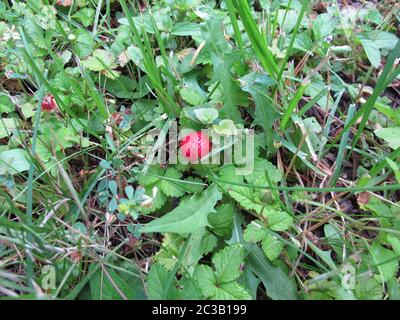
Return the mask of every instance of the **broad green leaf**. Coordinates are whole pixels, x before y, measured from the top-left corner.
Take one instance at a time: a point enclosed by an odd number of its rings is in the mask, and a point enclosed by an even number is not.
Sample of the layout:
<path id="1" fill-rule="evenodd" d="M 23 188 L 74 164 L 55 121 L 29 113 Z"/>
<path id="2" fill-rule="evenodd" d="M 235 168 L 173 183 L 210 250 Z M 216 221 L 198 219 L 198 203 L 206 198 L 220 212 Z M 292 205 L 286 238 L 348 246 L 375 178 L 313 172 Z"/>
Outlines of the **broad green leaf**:
<path id="1" fill-rule="evenodd" d="M 220 135 L 224 135 L 228 136 L 233 135 L 236 133 L 236 127 L 233 121 L 229 119 L 223 119 L 217 124 L 213 125 L 213 128 L 216 133 Z"/>
<path id="2" fill-rule="evenodd" d="M 281 241 L 275 236 L 269 233 L 267 233 L 265 237 L 262 241 L 262 248 L 265 254 L 271 261 L 277 258 L 281 252 L 283 248 L 283 242 Z"/>
<path id="3" fill-rule="evenodd" d="M 171 31 L 171 34 L 179 36 L 199 36 L 201 33 L 201 29 L 199 24 L 194 23 L 184 21 L 186 22 L 179 22 L 175 24 Z"/>
<path id="4" fill-rule="evenodd" d="M 205 255 L 209 253 L 217 246 L 218 240 L 216 236 L 210 232 L 207 231 L 204 235 L 203 239 L 201 241 L 201 252 Z"/>
<path id="5" fill-rule="evenodd" d="M 395 252 L 391 250 L 385 248 L 377 243 L 375 243 L 370 247 L 370 251 L 373 259 L 373 262 L 379 270 L 380 274 L 378 277 L 380 280 L 381 276 L 383 281 L 387 281 L 395 276 L 395 275 L 398 270 L 398 258 Z"/>
<path id="6" fill-rule="evenodd" d="M 248 266 L 260 279 L 263 283 L 269 297 L 275 300 L 297 300 L 296 291 L 296 285 L 294 279 L 289 277 L 281 268 L 282 267 L 272 265 L 267 259 L 261 249 L 255 244 L 246 244 L 245 247 L 248 254 L 247 258 Z"/>
<path id="7" fill-rule="evenodd" d="M 374 43 L 378 48 L 382 49 L 393 50 L 398 40 L 397 36 L 394 34 L 389 32 L 383 31 L 373 31 L 368 34 L 369 39 L 374 42 Z"/>
<path id="8" fill-rule="evenodd" d="M 216 209 L 216 212 L 211 213 L 208 217 L 208 221 L 212 227 L 213 233 L 218 236 L 223 237 L 230 235 L 232 230 L 233 222 L 233 218 L 235 209 L 233 205 L 229 204 L 224 204 Z"/>
<path id="9" fill-rule="evenodd" d="M 251 188 L 236 186 L 232 186 L 231 190 L 228 191 L 230 196 L 238 202 L 242 207 L 246 209 L 256 211 L 254 212 L 260 213 L 263 206 L 262 204 L 256 201 L 255 196 L 254 190 Z"/>
<path id="10" fill-rule="evenodd" d="M 296 22 L 298 18 L 298 12 L 294 10 L 289 10 L 281 9 L 279 10 L 278 11 L 278 15 L 277 20 L 279 25 L 283 32 L 287 34 L 289 34 L 294 28 L 296 24 Z"/>
<path id="11" fill-rule="evenodd" d="M 381 284 L 373 278 L 369 278 L 367 279 L 361 279 L 356 282 L 355 295 L 357 299 L 362 300 L 381 300 L 383 295 L 383 289 Z"/>
<path id="12" fill-rule="evenodd" d="M 330 14 L 326 13 L 321 13 L 323 14 L 320 14 L 313 20 L 312 25 L 312 30 L 314 34 L 314 39 L 318 41 L 324 38 L 329 35 L 331 35 L 337 22 L 335 18 L 333 18 Z"/>
<path id="13" fill-rule="evenodd" d="M 364 49 L 367 56 L 373 67 L 377 68 L 380 66 L 381 62 L 381 56 L 379 48 L 373 41 L 366 39 L 361 39 L 360 41 Z"/>
<path id="14" fill-rule="evenodd" d="M 13 174 L 20 173 L 29 170 L 30 165 L 30 161 L 28 161 L 29 157 L 28 153 L 23 149 L 13 149 L 9 150 L 0 152 L 0 175 L 8 173 Z"/>
<path id="15" fill-rule="evenodd" d="M 256 180 L 261 178 L 260 177 L 265 177 L 265 172 L 267 171 L 270 179 L 272 183 L 276 183 L 281 181 L 282 177 L 282 173 L 281 172 L 277 167 L 267 160 L 263 159 L 255 159 L 254 164 L 254 168 L 251 174 L 247 175 L 244 176 L 246 181 L 250 183 L 251 184 L 255 184 Z"/>
<path id="16" fill-rule="evenodd" d="M 107 268 L 108 277 L 100 268 L 93 276 L 90 280 L 90 288 L 91 298 L 95 300 L 122 300 L 126 298 L 130 300 L 145 300 L 146 297 L 141 280 L 139 275 L 135 276 L 129 273 L 114 270 L 110 268 Z"/>
<path id="17" fill-rule="evenodd" d="M 204 124 L 209 124 L 213 122 L 218 118 L 218 112 L 216 109 L 208 107 L 194 107 L 190 108 L 185 108 L 184 110 L 185 116 L 193 120 L 193 121 L 200 122 Z"/>
<path id="18" fill-rule="evenodd" d="M 196 105 L 200 105 L 204 100 L 205 99 L 204 96 L 203 96 L 195 90 L 191 88 L 183 87 L 185 88 L 181 88 L 180 91 L 179 91 L 182 98 L 184 100 L 191 105 L 196 106 Z"/>
<path id="19" fill-rule="evenodd" d="M 378 129 L 374 132 L 378 137 L 386 141 L 392 149 L 396 149 L 400 147 L 400 127 L 392 127 L 388 128 L 384 128 Z"/>
<path id="20" fill-rule="evenodd" d="M 214 299 L 219 300 L 249 300 L 252 298 L 251 297 L 247 290 L 242 287 L 241 285 L 236 282 L 230 282 L 228 283 L 223 283 L 219 285 L 216 289 L 215 296 L 214 294 Z"/>
<path id="21" fill-rule="evenodd" d="M 116 67 L 115 60 L 115 59 L 111 53 L 103 49 L 97 49 L 93 52 L 92 56 L 82 61 L 83 65 L 90 70 L 95 71 L 102 71 L 107 69 L 108 68 L 112 68 Z"/>
<path id="22" fill-rule="evenodd" d="M 196 267 L 194 274 L 194 277 L 196 280 L 203 293 L 203 295 L 207 298 L 213 297 L 216 293 L 217 288 L 215 285 L 216 281 L 214 273 L 211 267 L 208 266 L 203 264 L 201 264 Z"/>
<path id="23" fill-rule="evenodd" d="M 90 26 L 93 22 L 95 14 L 95 10 L 93 8 L 89 8 L 87 7 L 80 10 L 73 14 L 72 18 L 77 19 L 82 25 L 86 27 Z"/>
<path id="24" fill-rule="evenodd" d="M 277 211 L 266 208 L 263 213 L 267 218 L 267 222 L 268 226 L 271 230 L 278 231 L 284 231 L 288 229 L 293 223 L 293 218 L 287 213 L 283 211 Z"/>
<path id="25" fill-rule="evenodd" d="M 242 272 L 240 268 L 241 264 L 244 259 L 244 251 L 243 247 L 239 244 L 228 246 L 223 249 L 217 253 L 213 256 L 212 260 L 215 270 L 215 276 L 218 282 L 219 283 L 223 283 L 233 281 L 239 277 Z"/>
<path id="26" fill-rule="evenodd" d="M 248 242 L 255 243 L 262 241 L 264 239 L 266 235 L 266 231 L 263 226 L 261 222 L 257 220 L 253 220 L 250 224 L 248 224 L 245 231 L 244 232 L 243 236 L 244 240 Z"/>
<path id="27" fill-rule="evenodd" d="M 92 52 L 94 45 L 94 40 L 91 35 L 90 32 L 84 29 L 79 28 L 74 31 L 74 34 L 76 37 L 74 49 L 75 53 L 82 59 L 90 55 Z"/>
<path id="28" fill-rule="evenodd" d="M 149 299 L 154 300 L 159 300 L 172 299 L 177 297 L 177 291 L 172 285 L 170 288 L 166 288 L 170 276 L 170 272 L 166 270 L 163 266 L 158 263 L 154 263 L 151 267 L 149 272 L 147 276 L 147 288 Z"/>
<path id="29" fill-rule="evenodd" d="M 181 197 L 184 193 L 184 192 L 178 183 L 178 182 L 165 179 L 161 179 L 160 184 L 159 184 L 161 189 L 165 195 L 173 197 Z M 164 177 L 179 180 L 182 176 L 182 174 L 177 170 L 173 168 L 168 168 L 165 173 Z"/>
<path id="30" fill-rule="evenodd" d="M 9 136 L 14 129 L 17 129 L 19 122 L 17 119 L 11 118 L 0 118 L 0 139 L 4 138 Z"/>
<path id="31" fill-rule="evenodd" d="M 0 113 L 7 113 L 11 112 L 15 110 L 15 107 L 8 96 L 4 94 L 0 94 Z M 0 125 L 1 127 L 1 123 L 0 121 Z"/>
<path id="32" fill-rule="evenodd" d="M 160 218 L 154 220 L 143 227 L 141 231 L 145 233 L 156 232 L 167 232 L 184 234 L 185 233 L 191 233 L 200 228 L 208 225 L 207 216 L 214 211 L 214 207 L 219 199 L 220 200 L 222 196 L 216 185 L 214 184 L 208 187 L 202 195 L 194 195 L 188 199 L 183 200 L 179 206 L 170 212 Z"/>
<path id="33" fill-rule="evenodd" d="M 392 234 L 388 234 L 386 237 L 387 240 L 390 244 L 395 252 L 399 255 L 400 255 L 400 240 L 398 236 Z"/>

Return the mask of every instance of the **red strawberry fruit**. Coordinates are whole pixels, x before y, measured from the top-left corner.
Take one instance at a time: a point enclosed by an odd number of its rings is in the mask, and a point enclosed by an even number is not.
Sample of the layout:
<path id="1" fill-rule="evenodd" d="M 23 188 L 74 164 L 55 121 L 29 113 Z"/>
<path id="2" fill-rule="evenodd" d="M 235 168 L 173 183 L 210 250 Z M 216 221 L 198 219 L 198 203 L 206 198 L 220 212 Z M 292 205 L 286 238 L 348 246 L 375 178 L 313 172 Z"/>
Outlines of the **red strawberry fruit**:
<path id="1" fill-rule="evenodd" d="M 210 152 L 211 148 L 211 143 L 207 135 L 203 134 L 200 130 L 196 132 L 193 132 L 184 137 L 180 145 L 180 149 L 183 155 L 189 162 L 193 162 L 199 160 L 205 156 Z"/>
<path id="2" fill-rule="evenodd" d="M 42 104 L 42 110 L 48 112 L 54 111 L 57 107 L 56 101 L 55 100 L 53 96 L 49 93 L 43 97 Z"/>

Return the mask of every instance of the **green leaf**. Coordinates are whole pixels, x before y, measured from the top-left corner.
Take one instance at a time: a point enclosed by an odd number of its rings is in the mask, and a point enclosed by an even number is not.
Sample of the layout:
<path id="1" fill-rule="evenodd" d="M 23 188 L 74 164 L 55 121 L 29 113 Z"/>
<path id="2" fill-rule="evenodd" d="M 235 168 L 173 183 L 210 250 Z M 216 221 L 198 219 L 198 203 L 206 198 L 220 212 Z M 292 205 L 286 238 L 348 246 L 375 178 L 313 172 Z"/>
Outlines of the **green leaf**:
<path id="1" fill-rule="evenodd" d="M 24 28 L 31 39 L 36 46 L 43 49 L 47 49 L 49 44 L 46 40 L 43 29 L 39 26 L 39 25 L 33 18 L 26 16 L 25 17 L 24 24 Z"/>
<path id="2" fill-rule="evenodd" d="M 272 230 L 277 231 L 284 231 L 288 229 L 293 223 L 293 219 L 288 213 L 281 211 L 270 210 L 269 208 L 265 209 L 263 213 L 267 218 L 268 227 Z"/>
<path id="3" fill-rule="evenodd" d="M 201 241 L 201 252 L 205 255 L 211 252 L 217 245 L 218 240 L 216 236 L 210 232 L 206 231 L 208 232 L 205 232 L 204 236 Z"/>
<path id="4" fill-rule="evenodd" d="M 164 216 L 154 220 L 143 227 L 141 231 L 145 233 L 156 232 L 167 232 L 184 234 L 185 233 L 191 233 L 200 228 L 208 225 L 207 216 L 213 211 L 217 201 L 221 199 L 222 195 L 215 184 L 213 184 L 207 188 L 203 195 L 194 195 L 188 199 L 183 200 L 179 206 Z"/>
<path id="5" fill-rule="evenodd" d="M 179 36 L 199 36 L 201 33 L 200 25 L 195 23 L 189 22 L 177 22 L 173 27 L 171 31 L 171 34 Z"/>
<path id="6" fill-rule="evenodd" d="M 388 128 L 384 128 L 378 129 L 374 132 L 378 137 L 386 141 L 392 149 L 396 149 L 400 147 L 400 127 L 392 127 Z"/>
<path id="7" fill-rule="evenodd" d="M 236 132 L 236 127 L 233 121 L 229 119 L 223 119 L 217 124 L 213 125 L 213 129 L 217 134 L 221 135 L 230 136 L 235 134 Z"/>
<path id="8" fill-rule="evenodd" d="M 269 233 L 268 233 L 262 241 L 262 248 L 265 254 L 271 261 L 277 258 L 281 252 L 283 248 L 283 242 L 281 241 L 275 236 Z"/>
<path id="9" fill-rule="evenodd" d="M 381 62 L 381 56 L 379 48 L 373 41 L 366 39 L 361 39 L 360 41 L 364 49 L 367 56 L 373 67 L 377 68 L 380 66 Z"/>
<path id="10" fill-rule="evenodd" d="M 276 183 L 281 181 L 282 177 L 282 173 L 281 172 L 277 167 L 267 160 L 263 159 L 255 159 L 254 164 L 254 168 L 251 174 L 247 175 L 244 176 L 246 181 L 250 183 L 251 184 L 255 184 L 256 181 L 261 177 L 265 177 L 265 172 L 267 171 L 270 179 L 272 183 Z"/>
<path id="11" fill-rule="evenodd" d="M 381 284 L 373 278 L 369 278 L 367 279 L 361 279 L 356 282 L 355 295 L 357 299 L 362 300 L 381 300 L 383 295 L 383 289 Z"/>
<path id="12" fill-rule="evenodd" d="M 102 71 L 107 69 L 108 68 L 112 68 L 116 67 L 115 60 L 112 54 L 109 52 L 103 49 L 97 49 L 93 52 L 92 56 L 82 61 L 83 65 L 90 70 L 95 71 Z"/>
<path id="13" fill-rule="evenodd" d="M 392 234 L 388 234 L 386 237 L 388 242 L 389 242 L 395 252 L 399 255 L 400 255 L 400 240 L 398 236 Z"/>
<path id="14" fill-rule="evenodd" d="M 398 40 L 397 36 L 394 34 L 389 32 L 383 31 L 373 31 L 368 34 L 369 39 L 374 42 L 374 43 L 378 48 L 382 49 L 393 50 Z"/>
<path id="15" fill-rule="evenodd" d="M 215 276 L 218 282 L 221 283 L 233 281 L 238 278 L 241 274 L 240 266 L 244 259 L 244 251 L 243 247 L 239 244 L 235 244 L 230 246 L 226 247 L 214 255 L 212 259 L 213 264 L 215 268 Z"/>
<path id="16" fill-rule="evenodd" d="M 215 17 L 213 19 L 209 19 L 202 27 L 202 35 L 206 42 L 203 50 L 209 53 L 212 61 L 214 75 L 213 76 L 213 80 L 217 81 L 221 81 L 224 93 L 223 98 L 223 107 L 221 110 L 221 116 L 232 119 L 235 122 L 241 122 L 241 117 L 239 112 L 237 106 L 238 85 L 232 80 L 231 69 L 233 65 L 237 60 L 240 54 L 238 51 L 233 50 L 224 37 L 222 19 Z"/>
<path id="17" fill-rule="evenodd" d="M 203 295 L 207 298 L 213 297 L 216 294 L 217 288 L 215 285 L 216 281 L 212 268 L 206 265 L 202 264 L 197 266 L 194 273 L 194 277 L 202 291 Z"/>
<path id="18" fill-rule="evenodd" d="M 374 263 L 377 267 L 379 271 L 383 281 L 387 281 L 395 276 L 395 275 L 398 270 L 398 259 L 396 253 L 391 250 L 385 248 L 377 243 L 374 243 L 370 248 L 370 250 Z"/>
<path id="19" fill-rule="evenodd" d="M 185 116 L 194 121 L 203 123 L 204 124 L 209 124 L 213 122 L 218 118 L 218 112 L 216 109 L 208 107 L 192 107 L 190 108 L 185 108 L 184 110 Z"/>
<path id="20" fill-rule="evenodd" d="M 12 130 L 16 129 L 18 126 L 19 122 L 17 119 L 11 118 L 0 118 L 0 139 L 7 137 L 11 134 Z"/>
<path id="21" fill-rule="evenodd" d="M 232 186 L 231 190 L 228 191 L 230 196 L 238 202 L 242 207 L 246 209 L 256 211 L 254 212 L 260 213 L 262 208 L 262 204 L 257 202 L 255 198 L 255 194 L 253 189 L 251 188 L 236 186 Z"/>
<path id="22" fill-rule="evenodd" d="M 251 299 L 250 294 L 240 285 L 235 281 L 242 273 L 240 266 L 244 258 L 244 250 L 240 244 L 234 244 L 223 249 L 213 256 L 212 261 L 215 269 L 215 273 L 211 267 L 204 265 L 198 265 L 195 270 L 194 277 L 205 297 L 220 300 L 239 299 Z"/>
<path id="23" fill-rule="evenodd" d="M 256 107 L 255 111 L 254 124 L 259 125 L 263 128 L 266 135 L 266 144 L 269 150 L 273 150 L 273 124 L 280 116 L 275 107 L 273 106 L 268 98 L 268 88 L 274 85 L 276 82 L 269 77 L 265 75 L 253 72 L 243 76 L 240 80 L 241 86 L 243 90 L 251 94 L 254 101 Z"/>
<path id="24" fill-rule="evenodd" d="M 321 13 L 323 14 L 319 14 L 313 21 L 312 24 L 312 28 L 314 35 L 314 39 L 317 40 L 321 40 L 327 36 L 332 34 L 333 31 L 336 24 L 336 19 L 331 17 L 331 15 L 327 13 Z"/>
<path id="25" fill-rule="evenodd" d="M 170 272 L 166 270 L 163 266 L 158 263 L 154 263 L 151 267 L 149 272 L 147 276 L 147 288 L 149 299 L 154 300 L 172 299 L 177 296 L 177 291 L 172 285 L 166 293 L 166 287 L 168 283 L 170 275 Z"/>
<path id="26" fill-rule="evenodd" d="M 179 92 L 183 100 L 184 100 L 191 105 L 195 106 L 198 105 L 202 104 L 203 100 L 204 102 L 205 97 L 203 96 L 198 92 L 195 89 L 187 87 L 182 87 Z"/>
<path id="27" fill-rule="evenodd" d="M 8 96 L 4 94 L 0 94 L 0 113 L 6 113 L 13 112 L 15 109 L 15 107 Z M 1 123 L 0 121 L 0 125 L 1 127 Z"/>
<path id="28" fill-rule="evenodd" d="M 28 153 L 23 149 L 13 149 L 1 152 L 0 153 L 0 175 L 8 173 L 14 174 L 29 170 L 30 162 L 28 161 L 29 157 Z"/>
<path id="29" fill-rule="evenodd" d="M 174 181 L 165 180 L 161 180 L 160 185 L 161 190 L 165 193 L 165 195 L 172 197 L 180 197 L 185 194 L 184 193 L 184 192 L 180 186 Z M 182 174 L 177 170 L 173 168 L 168 168 L 165 173 L 164 177 L 175 179 L 179 180 L 182 176 Z"/>
<path id="30" fill-rule="evenodd" d="M 216 212 L 211 213 L 208 217 L 208 221 L 212 227 L 213 233 L 218 236 L 223 237 L 230 235 L 232 230 L 233 222 L 233 217 L 235 209 L 233 205 L 229 204 L 224 204 L 217 208 Z"/>
<path id="31" fill-rule="evenodd" d="M 214 299 L 219 300 L 249 300 L 252 298 L 251 297 L 247 290 L 242 287 L 241 285 L 236 282 L 231 282 L 227 283 L 224 283 L 219 285 L 216 290 L 214 297 Z"/>
<path id="32" fill-rule="evenodd" d="M 116 271 L 110 268 L 107 268 L 107 272 L 112 281 L 109 278 L 100 268 L 93 276 L 90 280 L 90 288 L 91 298 L 95 300 L 121 300 L 125 298 L 121 296 L 120 291 L 128 300 L 145 300 L 146 296 L 144 292 L 142 283 L 139 276 L 134 277 L 131 273 Z M 93 263 L 91 266 L 95 266 Z"/>
<path id="33" fill-rule="evenodd" d="M 248 265 L 251 269 L 263 283 L 269 297 L 275 300 L 296 300 L 296 286 L 294 279 L 290 278 L 281 268 L 282 267 L 272 265 L 267 259 L 261 249 L 256 244 L 246 244 L 244 249 L 249 253 L 247 257 Z"/>
<path id="34" fill-rule="evenodd" d="M 252 220 L 250 224 L 248 224 L 245 231 L 244 232 L 243 237 L 245 241 L 252 243 L 256 243 L 261 241 L 265 238 L 266 234 L 266 231 L 263 226 L 261 221 L 256 220 Z"/>
<path id="35" fill-rule="evenodd" d="M 75 19 L 79 20 L 82 25 L 86 27 L 90 26 L 93 23 L 95 14 L 95 10 L 91 8 L 84 8 L 73 14 L 75 15 L 71 16 Z"/>
<path id="36" fill-rule="evenodd" d="M 88 30 L 78 28 L 73 32 L 76 37 L 74 49 L 75 52 L 81 59 L 86 57 L 91 54 L 94 46 L 94 41 Z"/>

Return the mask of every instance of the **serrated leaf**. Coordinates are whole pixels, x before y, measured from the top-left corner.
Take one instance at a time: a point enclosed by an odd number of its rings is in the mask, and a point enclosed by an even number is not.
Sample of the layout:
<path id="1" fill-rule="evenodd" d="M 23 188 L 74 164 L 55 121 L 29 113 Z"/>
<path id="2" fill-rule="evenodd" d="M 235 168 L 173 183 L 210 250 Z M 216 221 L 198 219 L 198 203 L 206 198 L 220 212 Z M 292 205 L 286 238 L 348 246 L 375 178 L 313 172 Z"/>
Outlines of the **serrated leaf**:
<path id="1" fill-rule="evenodd" d="M 162 179 L 159 185 L 161 189 L 165 194 L 166 195 L 172 197 L 180 197 L 184 195 L 184 191 L 182 189 L 178 184 L 179 182 L 172 181 Z M 182 176 L 182 174 L 177 170 L 173 168 L 168 168 L 165 173 L 163 177 L 179 180 Z"/>
<path id="2" fill-rule="evenodd" d="M 232 186 L 231 190 L 228 191 L 229 195 L 238 202 L 242 207 L 246 209 L 256 211 L 254 212 L 260 213 L 262 208 L 262 204 L 257 202 L 255 198 L 254 190 L 251 188 L 235 186 Z"/>
<path id="3" fill-rule="evenodd" d="M 219 285 L 216 290 L 215 294 L 213 298 L 217 300 L 249 300 L 252 298 L 251 297 L 247 290 L 242 287 L 241 285 L 236 282 L 231 282 L 227 283 L 224 283 Z"/>
<path id="4" fill-rule="evenodd" d="M 244 259 L 244 250 L 240 244 L 235 244 L 230 246 L 226 247 L 217 253 L 213 256 L 212 260 L 215 270 L 215 276 L 218 282 L 221 283 L 233 281 L 239 277 L 242 272 L 240 268 L 241 264 Z"/>
<path id="5" fill-rule="evenodd" d="M 197 266 L 194 273 L 194 277 L 196 280 L 203 294 L 206 298 L 209 298 L 215 295 L 217 287 L 215 286 L 216 280 L 212 268 L 206 265 L 202 264 Z"/>
<path id="6" fill-rule="evenodd" d="M 378 300 L 382 299 L 383 293 L 382 285 L 377 281 L 373 278 L 370 278 L 366 279 L 362 279 L 361 281 L 357 281 L 356 283 L 355 294 L 356 298 L 360 300 Z"/>
<path id="7" fill-rule="evenodd" d="M 281 241 L 275 236 L 269 233 L 268 233 L 262 241 L 262 248 L 266 256 L 272 261 L 276 259 L 279 255 L 281 252 L 283 248 L 283 242 Z"/>
<path id="8" fill-rule="evenodd" d="M 251 184 L 254 184 L 258 178 L 266 176 L 265 175 L 266 170 L 270 179 L 272 183 L 276 183 L 281 181 L 282 177 L 282 173 L 281 172 L 277 167 L 267 160 L 263 159 L 255 159 L 254 164 L 254 168 L 252 173 L 244 176 L 246 181 L 247 181 Z"/>
<path id="9" fill-rule="evenodd" d="M 178 207 L 160 218 L 154 220 L 143 227 L 141 231 L 145 233 L 156 232 L 167 232 L 183 234 L 186 233 L 191 233 L 200 228 L 208 225 L 207 216 L 213 211 L 217 201 L 221 199 L 222 195 L 215 184 L 213 184 L 201 195 L 194 195 L 188 199 L 183 200 Z"/>
<path id="10" fill-rule="evenodd" d="M 205 255 L 211 252 L 217 245 L 218 240 L 216 236 L 210 232 L 206 231 L 201 241 L 201 250 L 204 255 Z"/>
<path id="11" fill-rule="evenodd" d="M 284 231 L 288 229 L 293 223 L 293 218 L 287 213 L 282 211 L 278 211 L 267 209 L 265 209 L 263 213 L 267 218 L 268 227 L 272 230 L 277 231 Z"/>
<path id="12" fill-rule="evenodd" d="M 252 220 L 250 224 L 248 224 L 244 232 L 243 237 L 245 241 L 252 243 L 256 243 L 261 241 L 265 238 L 266 234 L 266 232 L 261 222 L 257 220 L 256 221 Z"/>

